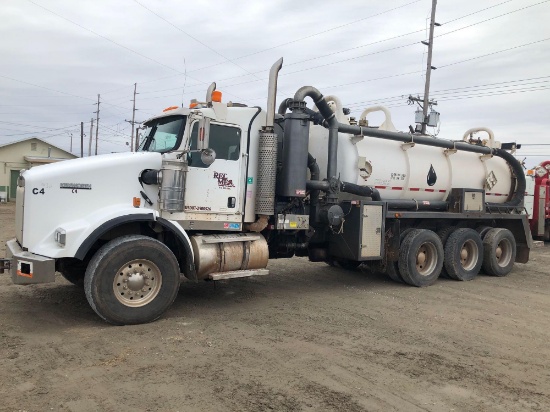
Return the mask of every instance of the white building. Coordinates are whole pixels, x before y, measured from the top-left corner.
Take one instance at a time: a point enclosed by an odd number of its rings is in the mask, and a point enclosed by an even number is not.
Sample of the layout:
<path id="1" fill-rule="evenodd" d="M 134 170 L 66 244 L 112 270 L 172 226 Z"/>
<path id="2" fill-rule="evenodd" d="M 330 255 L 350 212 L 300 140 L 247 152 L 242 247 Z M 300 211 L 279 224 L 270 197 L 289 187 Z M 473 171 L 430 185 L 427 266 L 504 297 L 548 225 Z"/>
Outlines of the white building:
<path id="1" fill-rule="evenodd" d="M 23 140 L 0 145 L 0 201 L 15 200 L 17 180 L 21 169 L 27 169 L 44 164 L 65 160 L 78 157 L 48 142 L 38 138 L 34 137 Z"/>

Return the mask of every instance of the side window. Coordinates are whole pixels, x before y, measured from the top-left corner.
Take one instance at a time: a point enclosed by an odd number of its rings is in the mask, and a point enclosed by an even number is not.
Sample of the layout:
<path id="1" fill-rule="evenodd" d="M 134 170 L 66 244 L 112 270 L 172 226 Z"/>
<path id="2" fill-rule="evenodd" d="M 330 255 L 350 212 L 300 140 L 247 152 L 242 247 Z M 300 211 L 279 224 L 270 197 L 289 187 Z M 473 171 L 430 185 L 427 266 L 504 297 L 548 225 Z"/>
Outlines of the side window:
<path id="1" fill-rule="evenodd" d="M 237 161 L 240 157 L 240 151 L 241 131 L 239 128 L 235 127 L 212 124 L 211 123 L 209 145 L 216 153 L 216 160 L 220 159 L 221 160 Z M 207 168 L 208 166 L 201 162 L 201 154 L 198 152 L 193 152 L 189 154 L 189 166 L 196 167 Z M 190 139 L 190 150 L 197 150 L 198 128 L 198 121 L 193 126 Z"/>

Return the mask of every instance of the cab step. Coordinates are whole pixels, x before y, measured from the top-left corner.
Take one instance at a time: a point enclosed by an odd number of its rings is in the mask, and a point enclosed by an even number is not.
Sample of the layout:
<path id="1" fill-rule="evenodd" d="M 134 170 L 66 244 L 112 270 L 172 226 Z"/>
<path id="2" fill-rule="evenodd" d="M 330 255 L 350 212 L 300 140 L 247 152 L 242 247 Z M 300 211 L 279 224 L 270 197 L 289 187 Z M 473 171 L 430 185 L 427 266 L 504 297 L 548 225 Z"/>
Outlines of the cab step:
<path id="1" fill-rule="evenodd" d="M 213 273 L 208 275 L 208 279 L 213 281 L 247 277 L 254 276 L 262 276 L 270 274 L 268 269 L 252 269 L 250 270 L 241 270 L 222 272 Z"/>

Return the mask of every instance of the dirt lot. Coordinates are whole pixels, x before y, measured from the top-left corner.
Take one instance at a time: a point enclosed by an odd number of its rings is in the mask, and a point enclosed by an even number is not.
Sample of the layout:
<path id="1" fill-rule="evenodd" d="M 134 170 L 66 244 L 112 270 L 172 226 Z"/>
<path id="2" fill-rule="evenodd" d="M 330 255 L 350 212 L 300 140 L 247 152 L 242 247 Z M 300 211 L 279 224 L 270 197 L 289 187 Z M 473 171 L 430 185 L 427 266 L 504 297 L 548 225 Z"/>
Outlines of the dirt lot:
<path id="1" fill-rule="evenodd" d="M 299 259 L 272 262 L 270 276 L 217 283 L 183 284 L 175 304 L 161 320 L 149 325 L 115 327 L 105 324 L 88 305 L 83 292 L 60 277 L 56 283 L 24 287 L 12 285 L 8 275 L 0 275 L 0 410 L 124 411 L 128 410 L 207 411 L 391 411 L 474 411 L 550 410 L 550 254 L 546 247 L 534 250 L 530 264 L 518 266 L 507 279 L 482 276 L 471 282 L 439 281 L 430 288 L 418 289 L 391 282 L 382 275 L 341 270 Z M 13 236 L 13 206 L 0 204 L 0 256 L 4 256 L 4 240 Z"/>

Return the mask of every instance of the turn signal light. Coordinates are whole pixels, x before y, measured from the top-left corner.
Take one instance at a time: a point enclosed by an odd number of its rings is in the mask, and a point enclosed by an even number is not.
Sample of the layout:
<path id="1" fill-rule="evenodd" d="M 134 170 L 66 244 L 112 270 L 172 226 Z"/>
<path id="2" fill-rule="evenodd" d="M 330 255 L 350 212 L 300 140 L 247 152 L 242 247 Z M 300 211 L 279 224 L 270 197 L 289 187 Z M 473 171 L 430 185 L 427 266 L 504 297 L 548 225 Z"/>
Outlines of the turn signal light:
<path id="1" fill-rule="evenodd" d="M 216 90 L 212 92 L 212 101 L 217 102 L 221 102 L 222 100 L 222 92 L 217 90 Z"/>
<path id="2" fill-rule="evenodd" d="M 133 197 L 133 207 L 138 208 L 140 207 L 141 202 L 141 198 L 137 197 Z"/>

